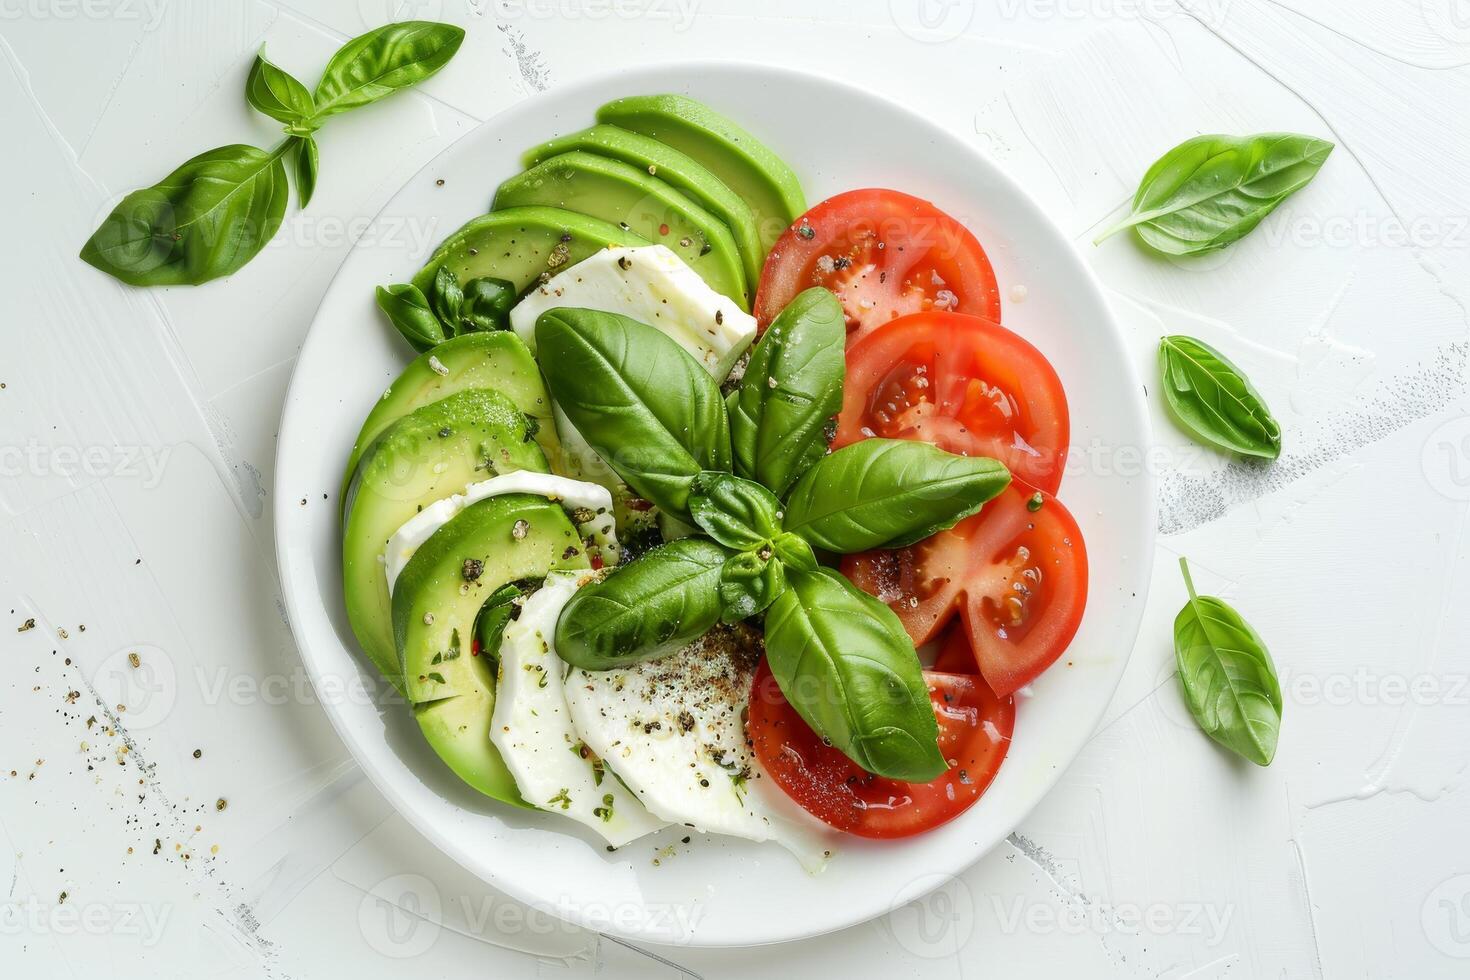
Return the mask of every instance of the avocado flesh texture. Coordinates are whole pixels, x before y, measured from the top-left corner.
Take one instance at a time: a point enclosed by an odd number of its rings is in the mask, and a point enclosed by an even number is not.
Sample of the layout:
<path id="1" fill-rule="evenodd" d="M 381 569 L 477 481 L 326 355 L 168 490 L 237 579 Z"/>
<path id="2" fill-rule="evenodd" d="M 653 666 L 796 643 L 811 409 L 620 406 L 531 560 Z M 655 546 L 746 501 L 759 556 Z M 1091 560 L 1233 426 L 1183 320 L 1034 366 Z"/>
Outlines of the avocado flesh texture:
<path id="1" fill-rule="evenodd" d="M 374 405 L 357 436 L 344 473 L 339 501 L 339 517 L 345 516 L 349 486 L 364 451 L 391 424 L 414 410 L 461 391 L 474 388 L 493 388 L 509 398 L 519 410 L 534 420 L 536 429 L 534 437 L 548 460 L 555 464 L 561 453 L 550 400 L 537 366 L 526 345 L 511 331 L 475 332 L 450 339 L 414 360 Z"/>
<path id="2" fill-rule="evenodd" d="M 393 608 L 394 634 L 408 680 L 407 694 L 425 738 L 450 768 L 472 787 L 497 799 L 525 806 L 513 779 L 489 737 L 495 699 L 496 667 L 491 658 L 472 653 L 476 618 L 482 605 L 502 586 L 526 578 L 541 579 L 551 570 L 589 568 L 576 531 L 560 507 L 532 495 L 515 494 L 489 498 L 471 505 L 432 535 L 408 562 L 395 586 Z M 482 562 L 478 577 L 469 582 L 463 575 L 467 558 Z M 517 526 L 524 520 L 524 533 L 517 538 Z"/>
<path id="3" fill-rule="evenodd" d="M 736 242 L 725 224 L 674 187 L 638 168 L 618 160 L 576 150 L 549 159 L 499 185 L 492 206 L 497 209 L 541 204 L 581 212 L 606 221 L 621 223 L 643 238 L 669 247 L 714 290 L 735 300 L 744 310 L 750 309 L 745 272 Z"/>
<path id="4" fill-rule="evenodd" d="M 360 644 L 378 670 L 401 690 L 404 686 L 392 630 L 392 609 L 382 557 L 389 538 L 424 506 L 464 490 L 467 484 L 517 470 L 548 471 L 547 463 L 535 440 L 530 439 L 525 418 L 507 397 L 491 389 L 470 389 L 444 398 L 407 415 L 387 427 L 366 451 L 351 489 L 343 541 L 343 589 L 349 621 Z"/>
<path id="5" fill-rule="evenodd" d="M 443 242 L 423 268 L 414 276 L 412 283 L 429 297 L 437 270 L 444 265 L 456 274 L 461 285 L 474 278 L 490 276 L 511 282 L 519 295 L 533 285 L 609 245 L 630 246 L 650 244 L 646 239 L 614 224 L 585 214 L 549 207 L 506 208 L 471 220 Z"/>
<path id="6" fill-rule="evenodd" d="M 749 289 L 753 290 L 760 277 L 766 250 L 761 241 L 754 215 L 747 203 L 707 168 L 686 154 L 660 141 L 611 125 L 599 124 L 575 133 L 553 139 L 529 150 L 522 157 L 523 166 L 530 168 L 550 158 L 573 151 L 583 151 L 619 160 L 657 177 L 684 194 L 724 223 L 735 239 Z"/>
<path id="7" fill-rule="evenodd" d="M 767 251 L 781 234 L 806 208 L 804 196 L 795 174 L 779 156 L 731 120 L 695 100 L 675 95 L 655 95 L 624 98 L 609 103 L 597 110 L 597 122 L 617 126 L 660 141 L 694 158 L 749 204 L 756 220 L 760 239 Z"/>

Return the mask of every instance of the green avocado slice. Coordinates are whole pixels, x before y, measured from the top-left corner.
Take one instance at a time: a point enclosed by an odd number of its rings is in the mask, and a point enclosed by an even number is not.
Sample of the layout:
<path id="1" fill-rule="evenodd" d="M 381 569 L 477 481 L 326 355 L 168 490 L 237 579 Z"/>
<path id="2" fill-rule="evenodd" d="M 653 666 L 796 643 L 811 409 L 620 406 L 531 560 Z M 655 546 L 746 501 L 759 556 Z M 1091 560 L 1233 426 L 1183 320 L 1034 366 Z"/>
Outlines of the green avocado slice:
<path id="1" fill-rule="evenodd" d="M 573 151 L 584 151 L 619 160 L 645 171 L 680 191 L 723 222 L 731 232 L 740 254 L 748 285 L 752 290 L 759 279 L 766 251 L 760 239 L 754 215 L 747 203 L 707 168 L 686 154 L 660 141 L 611 125 L 600 124 L 552 140 L 526 151 L 522 158 L 523 166 L 530 168 L 553 157 Z"/>
<path id="2" fill-rule="evenodd" d="M 505 395 L 490 389 L 468 389 L 420 408 L 386 427 L 365 452 L 350 490 L 343 540 L 343 581 L 345 604 L 354 634 L 374 665 L 401 690 L 403 681 L 392 631 L 391 605 L 383 561 L 385 546 L 395 532 L 426 505 L 464 490 L 468 483 L 519 470 L 547 471 L 546 459 L 530 434 L 525 415 Z"/>
<path id="3" fill-rule="evenodd" d="M 551 401 L 529 348 L 511 331 L 487 331 L 460 335 L 415 358 L 375 403 L 358 434 L 344 472 L 339 503 L 339 518 L 345 517 L 348 490 L 363 452 L 390 424 L 417 409 L 455 393 L 472 388 L 489 388 L 499 391 L 532 420 L 533 435 L 548 460 L 554 465 L 562 454 L 554 423 Z"/>
<path id="4" fill-rule="evenodd" d="M 472 219 L 443 242 L 411 282 L 428 296 L 439 266 L 447 266 L 458 278 L 461 284 L 484 275 L 510 281 L 521 294 L 534 284 L 610 245 L 631 246 L 650 244 L 645 238 L 617 225 L 586 214 L 550 207 L 537 206 L 508 208 Z"/>
<path id="5" fill-rule="evenodd" d="M 612 158 L 574 150 L 551 158 L 502 183 L 494 196 L 493 209 L 546 205 L 579 212 L 628 228 L 648 241 L 668 246 L 712 288 L 736 301 L 742 309 L 749 310 L 748 286 L 739 250 L 728 227 L 718 218 L 667 183 L 644 170 Z"/>
<path id="6" fill-rule="evenodd" d="M 407 693 L 425 738 L 450 768 L 472 787 L 496 799 L 525 806 L 513 779 L 489 737 L 497 683 L 495 662 L 472 649 L 476 620 L 482 606 L 507 584 L 529 578 L 541 579 L 552 569 L 589 567 L 578 536 L 561 507 L 536 496 L 516 493 L 478 501 L 447 522 L 420 547 L 402 571 L 393 595 L 394 638 L 406 669 Z"/>
<path id="7" fill-rule="evenodd" d="M 597 111 L 597 122 L 614 125 L 666 143 L 701 163 L 747 203 L 754 214 L 761 241 L 767 250 L 794 220 L 806 210 L 805 198 L 794 172 L 780 157 L 733 121 L 695 100 L 679 95 L 652 95 L 624 98 L 606 104 Z"/>

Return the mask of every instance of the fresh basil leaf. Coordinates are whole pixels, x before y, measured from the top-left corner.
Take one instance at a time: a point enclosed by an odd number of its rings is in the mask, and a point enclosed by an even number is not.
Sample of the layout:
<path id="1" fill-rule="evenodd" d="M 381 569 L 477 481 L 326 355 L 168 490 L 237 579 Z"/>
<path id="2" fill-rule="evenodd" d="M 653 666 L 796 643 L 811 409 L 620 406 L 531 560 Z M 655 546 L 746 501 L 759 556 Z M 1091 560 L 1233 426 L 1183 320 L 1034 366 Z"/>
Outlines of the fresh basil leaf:
<path id="1" fill-rule="evenodd" d="M 464 299 L 464 295 L 456 274 L 447 267 L 441 265 L 437 271 L 432 285 L 429 300 L 431 307 L 443 326 L 448 337 L 456 335 Z"/>
<path id="2" fill-rule="evenodd" d="M 957 456 L 921 442 L 872 438 L 860 441 L 823 457 L 795 484 L 785 506 L 785 527 L 819 548 L 843 554 L 878 548 L 895 548 L 912 544 L 971 515 L 1006 488 L 1011 478 L 1006 466 L 990 458 Z"/>
<path id="3" fill-rule="evenodd" d="M 246 81 L 246 99 L 252 107 L 270 117 L 288 125 L 301 124 L 312 116 L 315 106 L 312 95 L 303 84 L 287 72 L 267 60 L 263 48 L 257 54 Z"/>
<path id="4" fill-rule="evenodd" d="M 259 252 L 277 231 L 286 211 L 289 189 L 282 156 L 290 143 L 289 139 L 271 152 L 240 144 L 217 148 L 196 156 L 151 187 L 132 192 L 117 205 L 82 248 L 80 258 L 104 272 L 134 286 L 198 284 L 234 273 Z"/>
<path id="5" fill-rule="evenodd" d="M 316 119 L 371 103 L 428 78 L 441 69 L 456 53 L 464 39 L 464 31 L 457 26 L 423 21 L 412 21 L 386 25 L 351 40 L 336 52 L 327 65 L 315 91 Z"/>
<path id="6" fill-rule="evenodd" d="M 722 567 L 719 588 L 723 621 L 732 624 L 748 618 L 765 610 L 785 588 L 785 576 L 782 564 L 769 549 L 759 551 L 745 551 L 734 555 L 727 559 Z"/>
<path id="7" fill-rule="evenodd" d="M 591 447 L 638 494 L 684 522 L 692 520 L 687 506 L 691 483 L 703 470 L 730 470 L 730 442 L 727 416 L 715 380 L 685 351 L 663 332 L 620 315 L 584 309 L 558 308 L 543 313 L 536 323 L 537 357 L 552 397 Z"/>
<path id="8" fill-rule="evenodd" d="M 463 300 L 460 309 L 459 331 L 489 331 L 507 329 L 509 324 L 509 312 L 515 304 L 517 297 L 514 285 L 506 280 L 490 277 L 476 277 L 463 285 Z"/>
<path id="9" fill-rule="evenodd" d="M 867 771 L 883 777 L 914 782 L 930 782 L 944 772 L 947 765 L 937 746 L 938 729 L 918 657 L 895 614 L 886 605 L 856 589 L 834 570 L 824 568 L 815 572 L 787 571 L 787 587 L 770 606 L 765 619 L 766 659 L 785 697 L 814 731 Z"/>
<path id="10" fill-rule="evenodd" d="M 781 504 L 770 491 L 756 483 L 720 471 L 707 471 L 700 474 L 692 484 L 688 504 L 690 513 L 696 524 L 717 542 L 735 549 L 746 550 L 760 546 L 781 532 Z"/>
<path id="11" fill-rule="evenodd" d="M 1225 247 L 1245 236 L 1286 198 L 1312 180 L 1334 147 L 1332 143 L 1311 137 L 1286 133 L 1270 133 L 1244 137 L 1208 135 L 1191 138 L 1167 152 L 1147 171 L 1134 198 L 1131 216 L 1096 238 L 1094 245 L 1122 230 L 1132 227 L 1143 243 L 1164 254 L 1182 256 L 1201 254 Z"/>
<path id="12" fill-rule="evenodd" d="M 379 286 L 376 291 L 377 304 L 393 325 L 416 351 L 426 352 L 446 339 L 441 325 L 420 290 L 411 284 L 395 284 L 385 287 Z"/>
<path id="13" fill-rule="evenodd" d="M 1259 394 L 1242 372 L 1219 352 L 1199 340 L 1176 334 L 1162 338 L 1159 350 L 1159 363 L 1165 399 L 1174 417 L 1188 433 L 1206 444 L 1243 455 L 1275 460 L 1280 455 L 1282 440 L 1280 427 Z"/>
<path id="14" fill-rule="evenodd" d="M 1175 658 L 1186 704 L 1204 732 L 1225 747 L 1260 766 L 1268 766 L 1276 753 L 1283 703 L 1275 667 L 1263 641 L 1235 610 L 1216 597 L 1197 596 L 1185 558 L 1179 560 L 1190 598 L 1176 618 L 1174 628 Z"/>
<path id="15" fill-rule="evenodd" d="M 620 566 L 600 582 L 587 585 L 575 593 L 564 608 L 555 631 L 556 653 L 569 664 L 589 670 L 606 670 L 652 659 L 674 652 L 705 633 L 719 621 L 722 610 L 720 587 L 722 569 L 731 552 L 704 538 L 686 538 L 658 546 L 628 564 Z"/>
<path id="16" fill-rule="evenodd" d="M 317 143 L 311 135 L 295 137 L 296 147 L 296 177 L 299 206 L 304 209 L 313 195 L 319 169 L 319 155 Z"/>
<path id="17" fill-rule="evenodd" d="M 740 387 L 728 399 L 735 473 L 763 484 L 779 497 L 827 451 L 826 423 L 841 411 L 846 326 L 842 306 L 830 291 L 816 286 L 799 294 L 773 321 L 754 348 Z"/>
<path id="18" fill-rule="evenodd" d="M 810 572 L 817 571 L 818 563 L 809 543 L 797 534 L 786 532 L 774 538 L 772 544 L 774 554 L 786 565 L 794 569 Z"/>

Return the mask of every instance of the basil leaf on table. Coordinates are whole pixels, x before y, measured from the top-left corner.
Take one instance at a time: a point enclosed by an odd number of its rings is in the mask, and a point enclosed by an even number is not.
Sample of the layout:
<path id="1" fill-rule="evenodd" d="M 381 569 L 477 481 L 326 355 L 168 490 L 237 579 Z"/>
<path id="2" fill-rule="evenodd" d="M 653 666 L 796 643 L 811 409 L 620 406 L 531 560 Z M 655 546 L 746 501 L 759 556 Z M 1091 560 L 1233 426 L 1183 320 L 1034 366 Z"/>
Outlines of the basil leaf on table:
<path id="1" fill-rule="evenodd" d="M 1135 195 L 1130 216 L 1095 239 L 1094 244 L 1130 227 L 1145 244 L 1164 254 L 1182 256 L 1202 254 L 1225 247 L 1248 234 L 1287 197 L 1312 180 L 1334 147 L 1330 142 L 1298 134 L 1272 133 L 1243 137 L 1208 135 L 1191 138 L 1167 152 L 1146 172 Z"/>
<path id="2" fill-rule="evenodd" d="M 1159 349 L 1159 363 L 1165 399 L 1174 417 L 1186 431 L 1204 443 L 1242 455 L 1274 460 L 1279 457 L 1282 443 L 1280 426 L 1244 373 L 1215 349 L 1194 338 L 1176 335 L 1162 338 Z"/>
<path id="3" fill-rule="evenodd" d="M 620 315 L 576 308 L 557 308 L 542 314 L 536 324 L 538 359 L 553 399 L 592 448 L 638 494 L 680 520 L 690 522 L 688 503 L 691 483 L 703 470 L 730 470 L 730 441 L 727 415 L 716 383 L 699 363 L 663 332 Z"/>
<path id="4" fill-rule="evenodd" d="M 723 622 L 735 623 L 764 611 L 784 591 L 786 584 L 784 569 L 781 561 L 768 552 L 744 551 L 727 559 L 722 567 L 719 588 Z"/>
<path id="5" fill-rule="evenodd" d="M 826 424 L 841 411 L 846 328 L 842 305 L 830 291 L 816 286 L 799 294 L 773 321 L 754 348 L 741 384 L 728 400 L 735 473 L 761 483 L 778 496 L 784 495 L 798 477 L 827 452 Z"/>
<path id="6" fill-rule="evenodd" d="M 1190 598 L 1176 618 L 1174 628 L 1176 661 L 1184 697 L 1192 715 L 1205 733 L 1225 747 L 1260 766 L 1268 766 L 1276 753 L 1283 701 L 1273 662 L 1263 641 L 1232 607 L 1215 597 L 1197 595 L 1185 559 L 1179 560 Z"/>
<path id="7" fill-rule="evenodd" d="M 247 102 L 258 111 L 282 123 L 300 128 L 304 135 L 317 127 L 303 124 L 313 116 L 315 104 L 310 91 L 293 76 L 267 60 L 262 49 L 257 55 L 247 78 L 246 87 Z"/>
<path id="8" fill-rule="evenodd" d="M 632 562 L 613 571 L 603 581 L 580 588 L 564 607 L 555 631 L 555 645 L 558 655 L 569 664 L 594 671 L 626 666 L 676 651 L 706 632 L 719 621 L 722 611 L 719 585 L 729 550 L 703 538 L 685 538 L 655 547 Z"/>
<path id="9" fill-rule="evenodd" d="M 289 192 L 283 157 L 290 140 L 271 151 L 240 144 L 221 147 L 193 157 L 154 186 L 129 193 L 112 211 L 82 248 L 82 260 L 126 283 L 137 286 L 198 284 L 233 273 L 254 257 L 275 234 L 283 220 Z"/>
<path id="10" fill-rule="evenodd" d="M 295 137 L 296 147 L 296 179 L 299 207 L 305 208 L 313 195 L 319 169 L 319 153 L 317 143 L 311 135 Z"/>
<path id="11" fill-rule="evenodd" d="M 855 443 L 823 457 L 803 475 L 791 491 L 785 506 L 785 529 L 800 535 L 815 547 L 842 554 L 878 548 L 895 548 L 912 544 L 973 514 L 1008 486 L 1011 476 L 1004 465 L 990 458 L 957 456 L 921 442 L 872 438 Z"/>
<path id="12" fill-rule="evenodd" d="M 692 485 L 688 504 L 690 513 L 697 526 L 719 543 L 740 550 L 756 548 L 781 532 L 781 504 L 771 492 L 757 483 L 718 471 L 707 471 L 699 474 Z"/>
<path id="13" fill-rule="evenodd" d="M 929 782 L 945 772 L 946 763 L 937 746 L 938 729 L 918 657 L 895 614 L 886 605 L 858 590 L 834 570 L 824 568 L 815 572 L 787 572 L 787 586 L 767 611 L 765 626 L 766 659 L 785 697 L 814 731 L 866 770 L 882 777 L 915 782 Z"/>
<path id="14" fill-rule="evenodd" d="M 396 284 L 385 287 L 379 286 L 376 291 L 377 304 L 393 325 L 415 350 L 421 353 L 429 350 L 446 339 L 442 326 L 420 290 L 411 284 Z"/>
<path id="15" fill-rule="evenodd" d="M 441 69 L 457 52 L 464 37 L 463 29 L 452 25 L 422 21 L 411 21 L 386 25 L 351 40 L 336 52 L 327 65 L 315 90 L 316 118 L 321 118 L 371 103 L 428 78 Z"/>

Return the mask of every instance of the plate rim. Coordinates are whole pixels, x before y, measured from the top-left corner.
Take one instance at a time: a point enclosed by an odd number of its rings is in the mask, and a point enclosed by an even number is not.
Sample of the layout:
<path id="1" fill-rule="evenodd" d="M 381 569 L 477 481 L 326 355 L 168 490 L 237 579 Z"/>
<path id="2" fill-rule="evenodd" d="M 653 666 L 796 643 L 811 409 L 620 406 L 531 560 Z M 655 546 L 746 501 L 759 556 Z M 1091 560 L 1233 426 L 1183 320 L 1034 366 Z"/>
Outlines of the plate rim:
<path id="1" fill-rule="evenodd" d="M 376 226 L 408 188 L 465 142 L 509 113 L 546 98 L 615 87 L 628 75 L 651 72 L 670 75 L 711 71 L 756 72 L 770 79 L 817 83 L 915 118 L 985 162 L 1002 192 L 1020 198 L 1071 252 L 1083 284 L 1102 315 L 1102 324 L 1116 348 L 1126 353 L 1130 345 L 1099 279 L 1076 243 L 1050 215 L 1047 209 L 979 145 L 882 92 L 867 90 L 846 79 L 752 59 L 697 58 L 599 71 L 530 95 L 504 107 L 469 128 L 402 181 L 373 216 L 368 227 Z M 446 835 L 378 769 L 366 747 L 351 736 L 345 701 L 319 693 L 317 699 L 350 755 L 376 788 L 417 832 L 467 872 L 528 907 L 546 912 L 601 935 L 672 948 L 746 948 L 810 939 L 873 921 L 962 875 L 1006 839 L 969 851 L 960 863 L 911 894 L 899 894 L 886 908 L 862 909 L 855 918 L 781 931 L 765 937 L 723 941 L 696 934 L 676 941 L 661 934 L 622 929 L 582 915 L 564 902 L 549 906 L 510 879 L 469 859 L 470 849 Z M 279 415 L 272 506 L 274 546 L 282 599 L 295 646 L 315 690 L 326 666 L 304 641 L 296 623 L 302 620 L 284 529 L 297 508 L 288 507 L 280 461 L 295 429 L 291 413 L 307 383 L 301 368 L 314 341 L 322 342 L 316 327 L 354 252 L 364 245 L 359 240 L 343 256 L 326 285 L 298 350 Z M 1157 476 L 1146 466 L 1137 475 L 1138 493 L 1144 497 L 1144 536 L 1137 559 L 1142 590 L 1124 634 L 1130 641 L 1110 682 L 1106 698 L 1099 698 L 1087 735 L 1066 762 L 1045 773 L 1026 813 L 1032 812 L 1054 789 L 1097 732 L 1138 643 L 1157 549 Z M 1118 384 L 1128 397 L 1122 399 L 1145 443 L 1152 444 L 1152 425 L 1136 360 L 1124 357 L 1127 374 Z"/>

